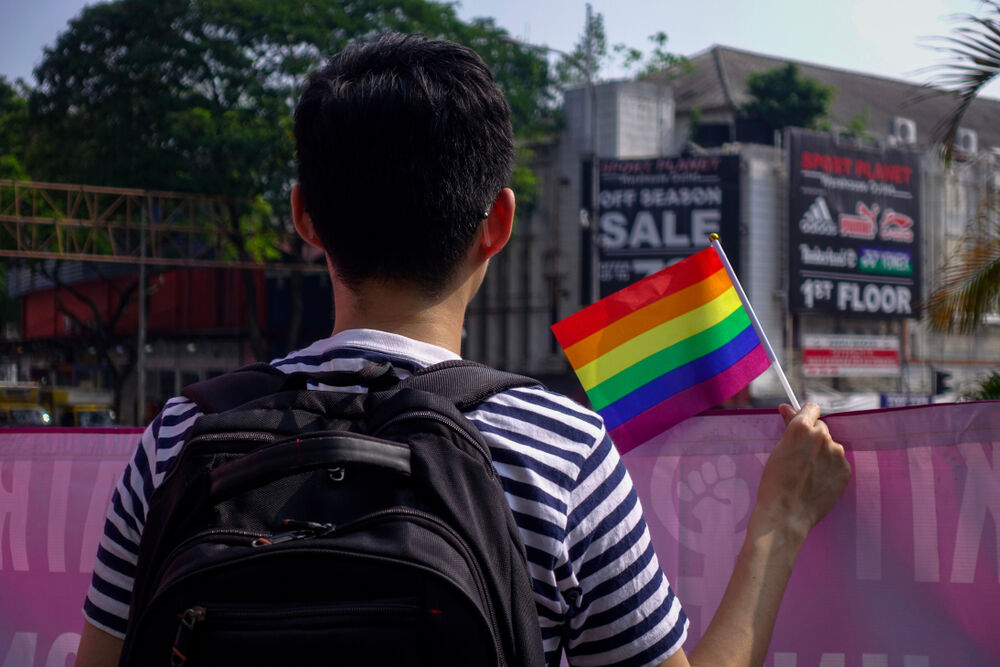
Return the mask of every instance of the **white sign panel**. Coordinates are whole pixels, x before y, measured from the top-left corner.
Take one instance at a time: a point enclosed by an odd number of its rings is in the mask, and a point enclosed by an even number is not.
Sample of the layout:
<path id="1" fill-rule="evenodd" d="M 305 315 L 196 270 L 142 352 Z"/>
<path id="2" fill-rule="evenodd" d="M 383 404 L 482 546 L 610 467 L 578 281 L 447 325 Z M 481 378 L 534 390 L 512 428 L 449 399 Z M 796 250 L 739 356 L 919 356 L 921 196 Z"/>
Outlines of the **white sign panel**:
<path id="1" fill-rule="evenodd" d="M 827 334 L 822 335 L 812 334 L 803 336 L 803 366 L 805 375 L 811 377 L 836 377 L 853 376 L 886 377 L 898 376 L 901 371 L 898 338 L 890 336 L 878 336 Z"/>

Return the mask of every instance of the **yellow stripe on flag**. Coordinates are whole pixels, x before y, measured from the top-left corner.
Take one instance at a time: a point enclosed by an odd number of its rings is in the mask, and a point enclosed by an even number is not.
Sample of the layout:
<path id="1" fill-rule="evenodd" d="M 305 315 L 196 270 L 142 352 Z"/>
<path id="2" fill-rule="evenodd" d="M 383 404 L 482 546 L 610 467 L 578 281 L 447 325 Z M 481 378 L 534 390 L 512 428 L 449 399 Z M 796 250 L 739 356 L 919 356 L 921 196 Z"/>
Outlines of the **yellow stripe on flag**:
<path id="1" fill-rule="evenodd" d="M 648 305 L 617 320 L 600 330 L 568 347 L 564 351 L 571 365 L 576 369 L 583 367 L 605 354 L 643 333 L 672 319 L 684 314 L 715 298 L 733 286 L 726 270 L 722 268 L 697 283 Z"/>
<path id="2" fill-rule="evenodd" d="M 576 372 L 584 389 L 588 391 L 600 383 L 638 362 L 663 349 L 713 326 L 724 319 L 742 305 L 734 288 L 730 285 L 729 289 L 707 303 L 636 336 L 581 367 L 577 368 Z"/>

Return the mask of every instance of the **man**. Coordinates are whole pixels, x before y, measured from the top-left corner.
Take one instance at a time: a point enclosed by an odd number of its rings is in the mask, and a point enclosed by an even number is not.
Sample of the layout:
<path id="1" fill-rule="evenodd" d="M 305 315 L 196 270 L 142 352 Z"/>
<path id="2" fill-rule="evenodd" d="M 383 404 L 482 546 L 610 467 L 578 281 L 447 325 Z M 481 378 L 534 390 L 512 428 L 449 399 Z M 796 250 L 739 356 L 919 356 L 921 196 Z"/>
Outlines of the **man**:
<path id="1" fill-rule="evenodd" d="M 390 35 L 343 50 L 310 78 L 294 116 L 300 179 L 290 198 L 297 233 L 326 253 L 337 307 L 333 335 L 271 364 L 285 371 L 355 369 L 386 360 L 406 372 L 459 356 L 465 310 L 482 282 L 491 257 L 502 249 L 512 233 L 515 199 L 507 184 L 514 159 L 508 105 L 481 59 L 468 48 L 415 36 Z M 659 567 L 633 486 L 598 416 L 566 398 L 537 387 L 510 390 L 489 399 L 467 415 L 485 436 L 524 540 L 547 660 L 564 650 L 572 665 L 685 665 L 686 616 Z M 850 473 L 841 447 L 832 440 L 814 404 L 796 414 L 788 405 L 780 408 L 788 427 L 766 465 L 746 540 L 721 607 L 690 658 L 692 664 L 717 665 L 762 663 L 778 606 L 798 551 L 808 532 L 841 495 Z M 173 398 L 146 431 L 114 495 L 85 608 L 86 622 L 77 665 L 112 665 L 121 647 L 138 544 L 150 493 L 164 475 L 198 413 L 192 402 Z"/>

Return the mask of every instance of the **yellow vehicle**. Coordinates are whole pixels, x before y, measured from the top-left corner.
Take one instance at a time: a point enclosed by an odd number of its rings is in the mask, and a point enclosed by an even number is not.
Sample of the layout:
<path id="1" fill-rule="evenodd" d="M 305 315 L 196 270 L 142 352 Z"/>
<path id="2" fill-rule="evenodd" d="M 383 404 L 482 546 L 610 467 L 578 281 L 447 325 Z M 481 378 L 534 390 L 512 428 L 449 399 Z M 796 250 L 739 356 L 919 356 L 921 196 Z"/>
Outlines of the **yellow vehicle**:
<path id="1" fill-rule="evenodd" d="M 40 405 L 28 401 L 6 400 L 0 400 L 0 427 L 43 426 L 52 426 L 51 415 Z"/>
<path id="2" fill-rule="evenodd" d="M 82 427 L 95 427 L 116 426 L 115 411 L 106 405 L 93 404 L 70 405 L 63 413 L 63 425 Z"/>
<path id="3" fill-rule="evenodd" d="M 72 427 L 100 427 L 117 425 L 114 411 L 111 407 L 111 392 L 103 390 L 73 387 L 43 387 L 39 389 L 41 403 L 48 409 L 52 416 L 53 425 Z"/>
<path id="4" fill-rule="evenodd" d="M 27 426 L 49 426 L 54 425 L 49 411 L 39 403 L 39 385 L 35 382 L 14 382 L 2 381 L 0 385 L 0 427 Z"/>

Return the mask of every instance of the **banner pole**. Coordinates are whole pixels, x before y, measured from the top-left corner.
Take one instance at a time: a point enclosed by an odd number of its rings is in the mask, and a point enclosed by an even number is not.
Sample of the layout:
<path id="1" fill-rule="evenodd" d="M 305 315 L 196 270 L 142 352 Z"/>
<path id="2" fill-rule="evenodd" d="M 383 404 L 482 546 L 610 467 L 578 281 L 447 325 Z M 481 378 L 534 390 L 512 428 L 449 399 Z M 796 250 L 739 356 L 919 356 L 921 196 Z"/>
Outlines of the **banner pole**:
<path id="1" fill-rule="evenodd" d="M 751 322 L 761 342 L 772 367 L 776 372 L 779 380 L 793 408 L 798 412 L 801 407 L 789 383 L 754 311 L 721 245 L 718 234 L 712 233 L 709 237 L 710 243 L 720 257 L 741 302 L 749 315 Z"/>

